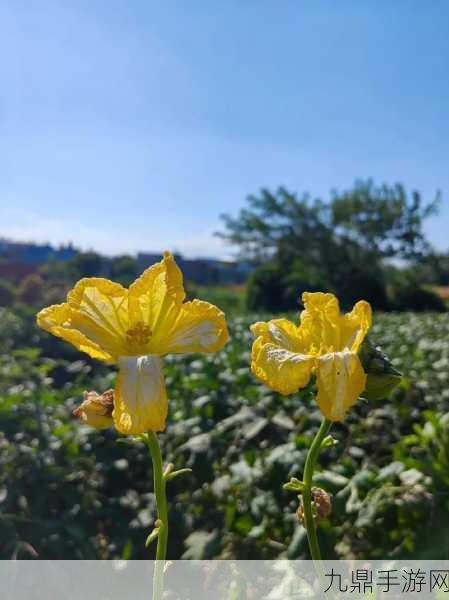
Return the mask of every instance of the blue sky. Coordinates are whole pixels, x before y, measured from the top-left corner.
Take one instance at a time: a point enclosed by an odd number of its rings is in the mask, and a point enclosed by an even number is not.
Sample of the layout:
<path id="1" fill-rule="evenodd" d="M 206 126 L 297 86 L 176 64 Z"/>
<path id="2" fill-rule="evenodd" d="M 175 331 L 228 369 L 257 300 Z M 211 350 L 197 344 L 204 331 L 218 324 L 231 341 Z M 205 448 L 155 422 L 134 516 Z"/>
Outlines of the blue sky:
<path id="1" fill-rule="evenodd" d="M 377 182 L 401 182 L 431 198 L 438 188 L 444 193 L 441 215 L 426 226 L 431 239 L 438 248 L 449 248 L 449 3 L 445 1 L 419 2 L 408 0 L 331 0 L 267 2 L 263 0 L 196 1 L 4 0 L 0 5 L 0 236 L 57 243 L 71 241 L 83 248 L 94 248 L 109 254 L 145 250 L 178 249 L 191 256 L 226 256 L 230 250 L 213 236 L 222 212 L 238 213 L 247 195 L 263 187 L 284 186 L 327 198 L 331 188 L 346 189 L 357 178 L 373 177 Z"/>

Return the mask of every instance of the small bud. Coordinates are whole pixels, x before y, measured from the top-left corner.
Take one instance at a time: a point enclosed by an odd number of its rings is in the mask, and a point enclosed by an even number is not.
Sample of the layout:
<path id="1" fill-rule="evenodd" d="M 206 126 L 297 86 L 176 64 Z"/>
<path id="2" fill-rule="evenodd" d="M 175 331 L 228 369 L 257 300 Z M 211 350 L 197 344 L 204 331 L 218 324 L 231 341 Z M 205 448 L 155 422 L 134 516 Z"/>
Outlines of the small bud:
<path id="1" fill-rule="evenodd" d="M 192 469 L 188 468 L 184 468 L 175 471 L 171 470 L 168 472 L 164 473 L 164 478 L 167 482 L 181 475 L 188 474 L 192 472 Z"/>
<path id="2" fill-rule="evenodd" d="M 173 472 L 174 468 L 174 464 L 172 463 L 168 463 L 164 470 L 163 475 L 165 479 L 169 474 Z"/>
<path id="3" fill-rule="evenodd" d="M 312 501 L 314 506 L 316 510 L 316 516 L 318 521 L 327 518 L 330 514 L 332 510 L 331 500 L 330 495 L 326 491 L 321 488 L 312 488 Z"/>
<path id="4" fill-rule="evenodd" d="M 359 351 L 359 357 L 367 377 L 366 386 L 362 396 L 369 400 L 378 400 L 386 398 L 396 386 L 400 383 L 402 376 L 393 366 L 386 355 L 377 348 L 375 348 L 366 338 Z"/>
<path id="5" fill-rule="evenodd" d="M 331 435 L 327 435 L 324 439 L 321 445 L 322 449 L 323 448 L 334 446 L 338 444 L 339 442 Z"/>
<path id="6" fill-rule="evenodd" d="M 332 510 L 331 495 L 321 488 L 314 487 L 312 490 L 312 509 L 315 526 L 319 525 L 321 521 L 329 516 Z M 303 500 L 302 496 L 298 496 L 300 503 L 296 513 L 300 523 L 304 524 L 304 515 Z"/>
<path id="7" fill-rule="evenodd" d="M 159 535 L 160 528 L 156 527 L 155 528 L 148 536 L 146 540 L 145 545 L 147 547 L 155 540 L 156 540 Z"/>
<path id="8" fill-rule="evenodd" d="M 283 489 L 287 491 L 299 492 L 303 491 L 304 483 L 296 478 L 292 477 L 289 482 L 288 482 L 283 485 Z"/>
<path id="9" fill-rule="evenodd" d="M 84 392 L 84 396 L 83 401 L 78 408 L 73 411 L 73 415 L 81 419 L 86 424 L 98 429 L 103 429 L 111 427 L 113 424 L 112 414 L 113 406 L 114 391 L 111 389 L 99 395 L 96 391 Z"/>

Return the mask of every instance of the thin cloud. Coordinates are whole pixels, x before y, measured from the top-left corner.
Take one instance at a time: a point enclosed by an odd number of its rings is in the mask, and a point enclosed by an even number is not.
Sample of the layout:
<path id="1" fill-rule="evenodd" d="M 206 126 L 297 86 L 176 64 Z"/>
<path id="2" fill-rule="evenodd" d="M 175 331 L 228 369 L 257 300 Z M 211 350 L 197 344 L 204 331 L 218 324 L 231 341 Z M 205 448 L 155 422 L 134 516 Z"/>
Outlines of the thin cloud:
<path id="1" fill-rule="evenodd" d="M 97 226 L 89 225 L 81 221 L 76 222 L 71 219 L 67 220 L 48 217 L 33 211 L 9 209 L 1 209 L 0 214 L 0 236 L 11 240 L 41 243 L 49 243 L 55 246 L 71 243 L 83 250 L 94 250 L 107 255 L 132 254 L 139 252 L 161 252 L 167 249 L 179 252 L 188 257 L 213 257 L 225 259 L 232 258 L 233 250 L 221 240 L 214 236 L 214 230 L 200 230 L 180 239 L 162 235 L 156 236 L 152 235 L 150 244 L 147 236 L 133 234 L 131 238 L 123 235 L 123 230 L 103 230 Z"/>

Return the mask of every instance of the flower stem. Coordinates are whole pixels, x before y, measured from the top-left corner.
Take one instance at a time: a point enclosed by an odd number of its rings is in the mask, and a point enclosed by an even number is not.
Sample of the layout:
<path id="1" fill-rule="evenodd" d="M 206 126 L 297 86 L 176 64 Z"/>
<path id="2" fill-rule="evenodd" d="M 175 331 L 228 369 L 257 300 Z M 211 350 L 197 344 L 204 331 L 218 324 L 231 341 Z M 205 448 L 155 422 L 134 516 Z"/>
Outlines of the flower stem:
<path id="1" fill-rule="evenodd" d="M 304 517 L 304 521 L 307 533 L 311 557 L 315 561 L 321 561 L 321 556 L 312 509 L 312 480 L 316 462 L 323 441 L 330 429 L 332 422 L 327 419 L 323 419 L 320 427 L 310 447 L 306 460 L 304 474 L 304 486 L 302 494 Z"/>
<path id="2" fill-rule="evenodd" d="M 150 452 L 153 465 L 154 490 L 156 498 L 157 514 L 158 518 L 157 523 L 158 528 L 156 558 L 154 566 L 153 583 L 153 592 L 152 596 L 153 600 L 161 600 L 163 596 L 164 578 L 164 568 L 167 549 L 168 531 L 168 513 L 166 497 L 166 480 L 163 473 L 163 469 L 161 451 L 157 437 L 154 432 L 149 431 L 145 439 Z"/>
<path id="3" fill-rule="evenodd" d="M 154 490 L 156 498 L 156 502 L 159 525 L 159 531 L 157 539 L 157 543 L 156 560 L 165 560 L 167 551 L 168 529 L 168 514 L 166 496 L 166 482 L 163 473 L 163 469 L 161 451 L 157 437 L 154 432 L 148 432 L 147 437 L 147 444 L 151 455 L 153 466 Z"/>

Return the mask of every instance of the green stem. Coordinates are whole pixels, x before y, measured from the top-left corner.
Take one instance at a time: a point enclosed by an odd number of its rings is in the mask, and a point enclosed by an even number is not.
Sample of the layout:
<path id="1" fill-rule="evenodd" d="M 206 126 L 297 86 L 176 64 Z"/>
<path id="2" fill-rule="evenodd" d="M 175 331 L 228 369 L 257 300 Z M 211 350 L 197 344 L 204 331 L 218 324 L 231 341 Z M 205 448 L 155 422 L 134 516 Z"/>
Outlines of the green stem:
<path id="1" fill-rule="evenodd" d="M 159 522 L 159 533 L 157 539 L 157 543 L 156 560 L 165 560 L 167 551 L 168 529 L 168 513 L 166 497 L 166 482 L 163 473 L 163 469 L 161 451 L 157 437 L 154 432 L 147 433 L 147 444 L 151 455 L 153 466 L 154 488 L 156 499 L 157 513 Z"/>
<path id="2" fill-rule="evenodd" d="M 304 486 L 302 496 L 303 503 L 304 519 L 309 545 L 311 556 L 314 561 L 321 561 L 321 556 L 318 541 L 317 534 L 312 511 L 312 480 L 316 462 L 322 443 L 329 431 L 332 424 L 328 419 L 324 419 L 310 447 L 306 460 L 304 474 Z"/>
<path id="3" fill-rule="evenodd" d="M 168 513 L 166 497 L 166 479 L 164 478 L 161 451 L 157 437 L 154 432 L 149 431 L 145 439 L 151 455 L 153 466 L 154 492 L 155 492 L 158 521 L 158 529 L 156 559 L 154 566 L 153 583 L 153 600 L 161 600 L 163 596 L 164 578 L 164 568 L 167 549 L 168 531 Z"/>

